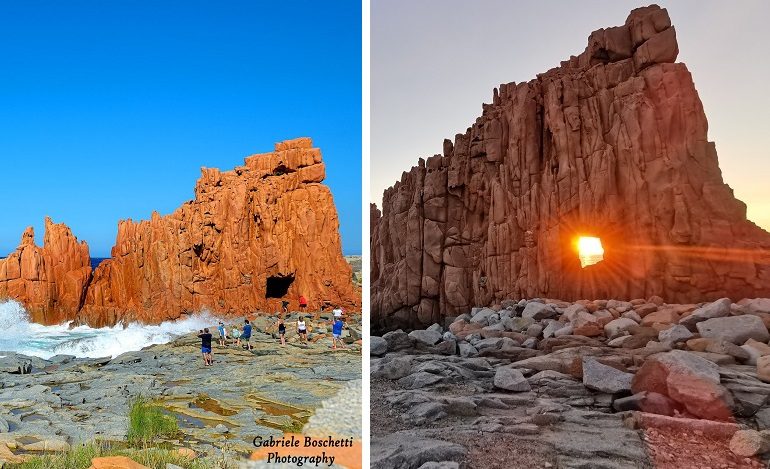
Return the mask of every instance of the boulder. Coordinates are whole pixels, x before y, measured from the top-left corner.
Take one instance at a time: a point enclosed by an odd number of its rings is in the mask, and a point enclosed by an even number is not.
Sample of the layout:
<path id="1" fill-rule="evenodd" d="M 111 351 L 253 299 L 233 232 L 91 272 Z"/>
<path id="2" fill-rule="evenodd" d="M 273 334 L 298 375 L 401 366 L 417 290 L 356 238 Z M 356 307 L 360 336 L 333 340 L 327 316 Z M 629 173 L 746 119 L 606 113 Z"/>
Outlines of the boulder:
<path id="1" fill-rule="evenodd" d="M 770 313 L 770 298 L 755 298 L 753 299 L 744 299 L 738 302 L 738 304 L 743 312 L 749 314 L 766 314 Z"/>
<path id="2" fill-rule="evenodd" d="M 485 325 L 489 325 L 489 320 L 491 316 L 497 315 L 497 312 L 490 308 L 484 308 L 474 314 L 470 322 Z"/>
<path id="3" fill-rule="evenodd" d="M 736 455 L 743 458 L 752 457 L 767 452 L 770 448 L 770 442 L 767 437 L 760 432 L 755 430 L 737 430 L 729 442 L 729 449 Z"/>
<path id="4" fill-rule="evenodd" d="M 693 335 L 685 326 L 679 325 L 676 325 L 664 330 L 659 333 L 658 338 L 660 342 L 668 345 L 672 345 L 690 339 Z"/>
<path id="5" fill-rule="evenodd" d="M 403 331 L 399 329 L 399 330 L 392 331 L 385 334 L 381 337 L 388 343 L 388 351 L 396 351 L 405 349 L 413 347 L 413 342 L 409 335 Z"/>
<path id="6" fill-rule="evenodd" d="M 478 354 L 478 350 L 474 346 L 467 342 L 461 342 L 458 344 L 459 352 L 460 356 L 465 358 L 470 357 L 474 357 Z"/>
<path id="7" fill-rule="evenodd" d="M 495 371 L 494 382 L 494 387 L 502 389 L 517 392 L 526 392 L 531 390 L 530 384 L 520 371 L 516 369 L 507 367 L 500 367 Z"/>
<path id="8" fill-rule="evenodd" d="M 665 324 L 676 324 L 679 320 L 679 316 L 677 312 L 671 309 L 662 309 L 643 316 L 640 324 L 643 326 L 651 326 L 656 323 Z"/>
<path id="9" fill-rule="evenodd" d="M 604 326 L 604 330 L 606 337 L 611 339 L 616 337 L 622 333 L 627 332 L 630 327 L 637 326 L 637 322 L 629 318 L 622 318 L 615 319 L 611 321 Z"/>
<path id="10" fill-rule="evenodd" d="M 623 392 L 627 392 L 631 390 L 631 382 L 633 378 L 633 374 L 624 372 L 610 366 L 601 363 L 592 357 L 584 357 L 582 363 L 583 383 L 587 388 L 602 392 L 613 394 Z"/>
<path id="11" fill-rule="evenodd" d="M 716 301 L 709 303 L 698 308 L 688 315 L 683 317 L 679 320 L 679 324 L 684 326 L 691 330 L 695 330 L 695 325 L 700 322 L 710 319 L 720 317 L 727 317 L 730 313 L 730 307 L 732 303 L 729 298 L 723 298 Z"/>
<path id="12" fill-rule="evenodd" d="M 434 330 L 414 330 L 409 333 L 409 337 L 418 342 L 431 346 L 436 344 L 442 340 L 442 333 L 438 331 Z"/>
<path id="13" fill-rule="evenodd" d="M 538 321 L 544 319 L 549 319 L 558 316 L 558 312 L 551 306 L 540 303 L 534 302 L 529 302 L 522 312 L 522 318 L 529 318 Z"/>
<path id="14" fill-rule="evenodd" d="M 653 355 L 647 358 L 632 380 L 632 391 L 636 393 L 647 391 L 664 395 L 681 404 L 689 412 L 697 417 L 715 420 L 728 420 L 732 418 L 733 399 L 730 393 L 720 385 L 720 377 L 717 365 L 693 353 L 680 350 L 672 350 L 668 352 Z"/>
<path id="15" fill-rule="evenodd" d="M 594 337 L 602 334 L 604 330 L 603 327 L 598 318 L 591 314 L 586 312 L 579 312 L 572 323 L 572 333 L 576 335 L 580 335 L 588 337 Z"/>
<path id="16" fill-rule="evenodd" d="M 375 336 L 370 336 L 370 354 L 376 356 L 382 356 L 386 354 L 388 350 L 388 342 L 381 337 Z"/>
<path id="17" fill-rule="evenodd" d="M 738 345 L 742 345 L 750 338 L 763 342 L 770 340 L 770 334 L 768 330 L 761 319 L 752 315 L 721 317 L 709 319 L 696 324 L 697 329 L 701 336 L 705 338 L 713 338 L 727 341 Z"/>
<path id="18" fill-rule="evenodd" d="M 762 356 L 770 355 L 770 345 L 757 341 L 753 339 L 748 339 L 745 344 L 740 347 L 747 353 L 749 357 L 746 361 L 746 364 L 751 365 L 756 365 L 757 359 Z"/>

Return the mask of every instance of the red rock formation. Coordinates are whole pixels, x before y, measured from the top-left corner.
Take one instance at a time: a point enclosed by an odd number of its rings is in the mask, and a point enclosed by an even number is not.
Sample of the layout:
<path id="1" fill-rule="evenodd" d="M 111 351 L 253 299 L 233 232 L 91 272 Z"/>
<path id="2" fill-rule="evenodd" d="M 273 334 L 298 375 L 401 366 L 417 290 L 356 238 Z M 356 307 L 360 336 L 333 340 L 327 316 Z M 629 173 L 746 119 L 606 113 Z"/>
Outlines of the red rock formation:
<path id="1" fill-rule="evenodd" d="M 54 224 L 48 216 L 45 220 L 44 246 L 40 248 L 34 244 L 34 232 L 31 226 L 23 233 L 20 246 L 5 259 L 0 260 L 0 298 L 9 297 L 21 300 L 35 321 L 46 324 L 54 324 L 73 319 L 82 304 L 91 275 L 91 270 L 88 246 L 85 242 L 78 242 L 68 227 L 63 224 Z"/>
<path id="2" fill-rule="evenodd" d="M 279 311 L 283 299 L 296 309 L 299 296 L 304 295 L 313 309 L 327 302 L 351 308 L 360 306 L 360 292 L 353 287 L 351 269 L 342 255 L 337 214 L 329 189 L 321 183 L 326 175 L 319 151 L 308 137 L 277 143 L 274 152 L 249 156 L 244 165 L 227 172 L 204 168 L 195 189 L 195 200 L 187 202 L 170 215 L 160 216 L 155 212 L 150 220 L 136 222 L 129 220 L 121 221 L 111 259 L 102 262 L 95 271 L 84 297 L 63 296 L 74 309 L 58 309 L 59 303 L 47 303 L 49 310 L 73 319 L 96 326 L 131 320 L 153 323 L 176 318 L 185 313 L 207 309 L 220 314 L 247 314 L 259 311 Z M 16 276 L 0 273 L 0 286 L 7 276 L 6 295 L 21 300 L 28 308 L 51 296 L 31 295 L 29 286 L 24 290 L 11 280 L 19 277 L 18 267 L 5 267 Z M 47 273 L 48 285 L 72 293 L 69 269 L 60 269 Z M 36 249 L 30 241 L 1 265 L 23 266 L 33 258 L 25 249 Z M 46 234 L 46 248 L 66 259 L 67 252 L 53 239 L 51 248 Z M 82 263 L 89 265 L 87 247 L 83 243 Z"/>
<path id="3" fill-rule="evenodd" d="M 545 297 L 573 300 L 584 298 L 644 298 L 657 295 L 670 302 L 698 302 L 727 296 L 735 299 L 770 295 L 770 235 L 746 219 L 746 207 L 722 180 L 714 143 L 707 140 L 707 119 L 686 65 L 675 62 L 679 47 L 666 10 L 654 5 L 632 11 L 624 25 L 592 32 L 584 52 L 526 83 L 500 85 L 476 122 L 464 133 L 444 142 L 444 154 L 422 160 L 384 193 L 382 217 L 372 230 L 372 312 L 375 327 L 423 325 L 468 311 L 472 306 L 496 304 L 505 299 Z M 604 261 L 582 270 L 573 243 L 578 234 L 600 236 L 605 250 Z"/>

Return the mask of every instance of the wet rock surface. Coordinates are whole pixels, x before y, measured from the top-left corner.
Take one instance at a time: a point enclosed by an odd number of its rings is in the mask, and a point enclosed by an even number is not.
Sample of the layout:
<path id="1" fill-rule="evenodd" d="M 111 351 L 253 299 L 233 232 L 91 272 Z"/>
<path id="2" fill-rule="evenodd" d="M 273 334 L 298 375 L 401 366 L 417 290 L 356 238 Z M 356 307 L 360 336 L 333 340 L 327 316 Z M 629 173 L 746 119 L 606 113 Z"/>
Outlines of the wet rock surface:
<path id="1" fill-rule="evenodd" d="M 161 407 L 178 421 L 180 434 L 166 443 L 175 446 L 191 448 L 200 455 L 220 455 L 225 447 L 229 456 L 247 457 L 254 449 L 252 441 L 256 436 L 280 438 L 285 432 L 302 433 L 304 426 L 314 433 L 358 433 L 347 437 L 361 438 L 361 345 L 351 337 L 350 329 L 360 329 L 360 317 L 358 313 L 346 319 L 349 328 L 343 334 L 347 349 L 331 350 L 331 335 L 319 332 L 329 322 L 320 318 L 308 321 L 310 343 L 300 344 L 293 329 L 288 326 L 288 344 L 282 347 L 275 335 L 277 327 L 275 319 L 263 316 L 255 318 L 251 352 L 232 344 L 225 347 L 213 343 L 214 366 L 204 366 L 200 353 L 200 340 L 193 334 L 181 337 L 167 344 L 151 346 L 139 351 L 125 353 L 112 359 L 85 359 L 59 356 L 48 360 L 0 352 L 5 360 L 30 362 L 32 368 L 27 375 L 0 369 L 0 448 L 23 454 L 41 450 L 52 451 L 94 440 L 121 442 L 125 440 L 128 422 L 127 414 L 131 400 L 141 395 Z"/>

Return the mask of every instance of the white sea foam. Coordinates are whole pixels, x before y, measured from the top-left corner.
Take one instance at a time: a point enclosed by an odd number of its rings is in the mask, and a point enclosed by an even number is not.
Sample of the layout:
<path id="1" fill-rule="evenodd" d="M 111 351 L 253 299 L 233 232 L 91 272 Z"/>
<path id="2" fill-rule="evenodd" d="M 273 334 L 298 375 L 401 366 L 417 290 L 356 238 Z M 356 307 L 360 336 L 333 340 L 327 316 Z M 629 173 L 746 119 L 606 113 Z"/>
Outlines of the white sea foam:
<path id="1" fill-rule="evenodd" d="M 10 351 L 32 356 L 48 358 L 58 354 L 67 354 L 79 357 L 114 357 L 124 352 L 139 350 L 149 345 L 166 343 L 180 336 L 206 327 L 214 328 L 220 319 L 205 311 L 194 314 L 177 321 L 169 321 L 156 325 L 148 325 L 136 323 L 120 324 L 112 327 L 94 328 L 87 326 L 70 327 L 70 323 L 48 326 L 31 322 L 28 313 L 20 303 L 12 301 L 0 302 L 0 351 Z"/>

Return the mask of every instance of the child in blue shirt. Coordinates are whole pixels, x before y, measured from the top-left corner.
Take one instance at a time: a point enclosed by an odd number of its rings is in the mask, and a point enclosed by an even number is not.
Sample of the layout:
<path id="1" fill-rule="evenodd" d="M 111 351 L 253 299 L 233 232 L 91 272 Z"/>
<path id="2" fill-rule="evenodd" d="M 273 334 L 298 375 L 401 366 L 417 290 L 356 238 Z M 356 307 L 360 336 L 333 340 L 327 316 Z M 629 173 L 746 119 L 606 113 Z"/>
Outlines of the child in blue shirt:
<path id="1" fill-rule="evenodd" d="M 337 350 L 337 343 L 339 342 L 340 348 L 344 349 L 345 347 L 342 341 L 342 335 L 344 324 L 341 318 L 338 318 L 334 321 L 332 333 L 333 349 Z"/>

